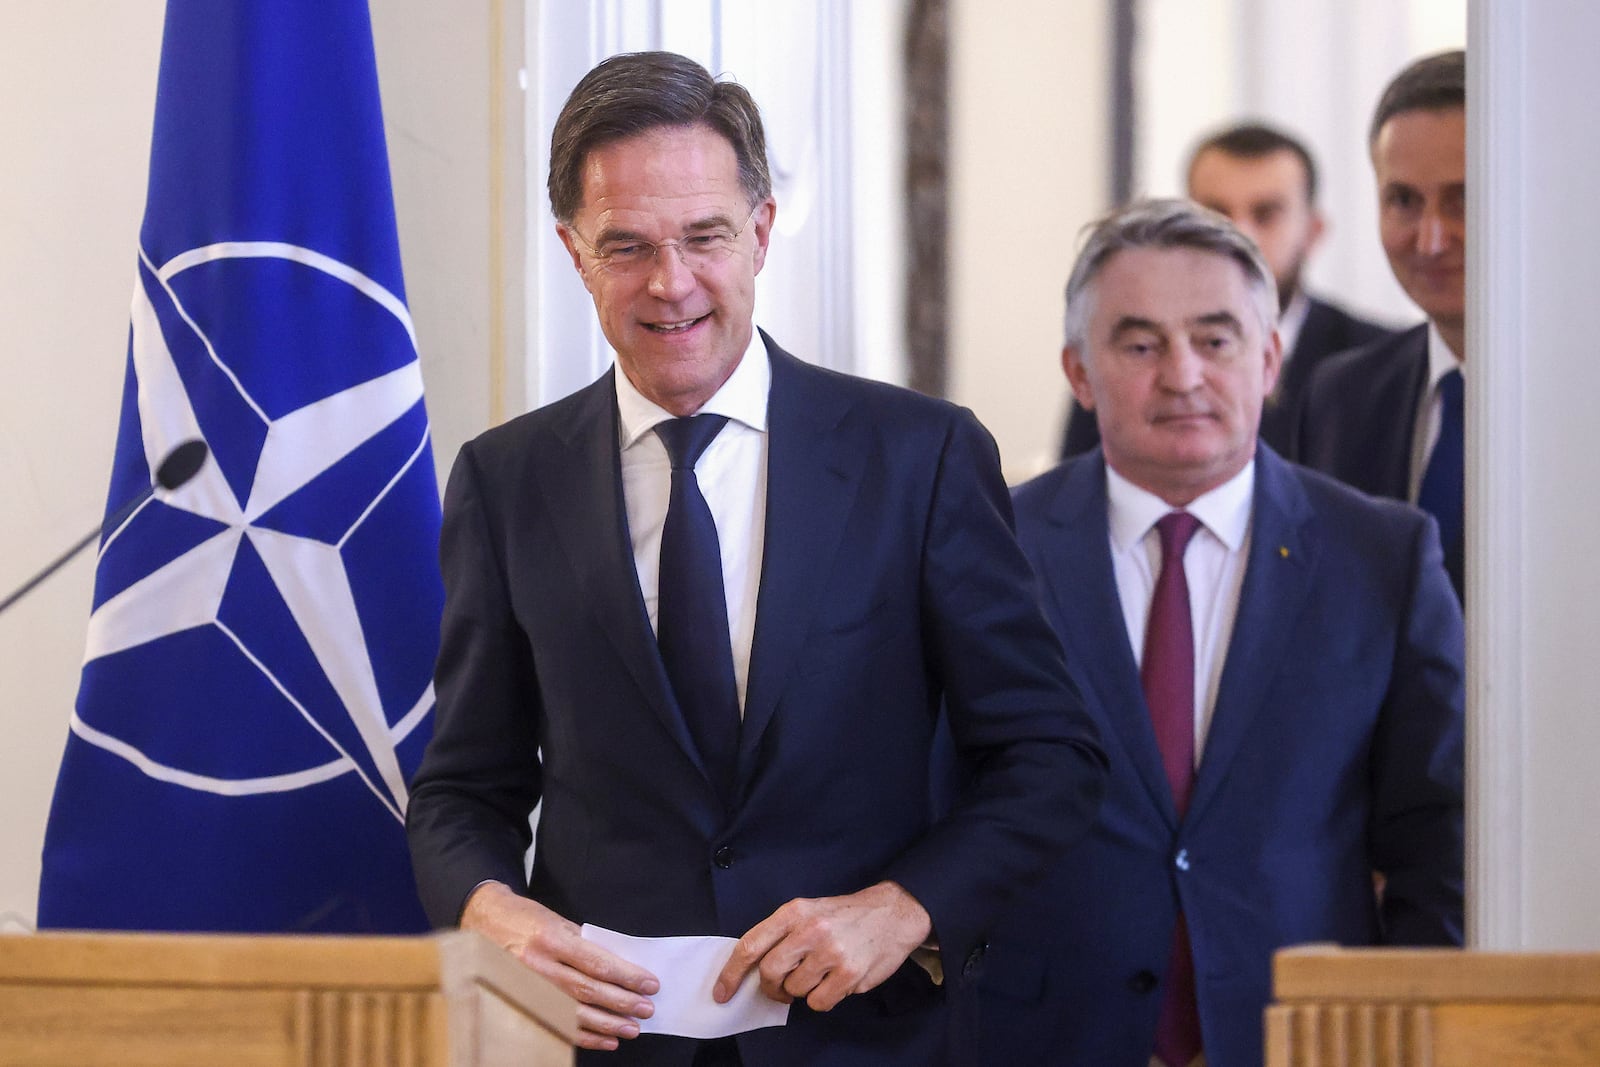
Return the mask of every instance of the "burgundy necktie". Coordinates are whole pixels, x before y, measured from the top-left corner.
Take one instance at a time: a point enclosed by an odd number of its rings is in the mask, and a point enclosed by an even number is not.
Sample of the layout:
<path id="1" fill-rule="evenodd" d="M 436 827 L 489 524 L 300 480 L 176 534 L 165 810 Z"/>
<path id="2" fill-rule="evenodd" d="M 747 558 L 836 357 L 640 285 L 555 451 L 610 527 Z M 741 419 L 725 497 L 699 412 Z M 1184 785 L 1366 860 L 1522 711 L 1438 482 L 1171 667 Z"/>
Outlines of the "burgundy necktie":
<path id="1" fill-rule="evenodd" d="M 1177 815 L 1181 820 L 1188 806 L 1194 774 L 1195 738 L 1194 711 L 1194 643 L 1188 587 L 1183 562 L 1186 549 L 1200 522 L 1188 512 L 1171 512 L 1157 522 L 1162 562 L 1150 607 L 1141 670 L 1141 680 Z M 1193 965 L 1186 925 L 1180 910 L 1171 950 L 1157 1028 L 1155 1053 L 1169 1067 L 1187 1067 L 1202 1050 Z"/>

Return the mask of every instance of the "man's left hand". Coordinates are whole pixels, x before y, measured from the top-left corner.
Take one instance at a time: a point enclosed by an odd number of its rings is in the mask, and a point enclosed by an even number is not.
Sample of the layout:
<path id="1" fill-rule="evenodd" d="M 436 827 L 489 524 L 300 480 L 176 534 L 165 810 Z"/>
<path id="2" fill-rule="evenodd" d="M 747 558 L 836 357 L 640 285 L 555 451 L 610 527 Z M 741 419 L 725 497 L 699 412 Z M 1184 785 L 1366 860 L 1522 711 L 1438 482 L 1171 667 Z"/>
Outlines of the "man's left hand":
<path id="1" fill-rule="evenodd" d="M 786 1003 L 801 997 L 815 1011 L 827 1011 L 851 994 L 872 989 L 892 975 L 915 949 L 927 942 L 932 921 L 922 905 L 897 883 L 886 881 L 845 896 L 791 900 L 740 938 L 714 986 L 713 997 L 720 1004 L 730 999 L 752 967 L 759 969 L 761 989 L 769 998 Z"/>

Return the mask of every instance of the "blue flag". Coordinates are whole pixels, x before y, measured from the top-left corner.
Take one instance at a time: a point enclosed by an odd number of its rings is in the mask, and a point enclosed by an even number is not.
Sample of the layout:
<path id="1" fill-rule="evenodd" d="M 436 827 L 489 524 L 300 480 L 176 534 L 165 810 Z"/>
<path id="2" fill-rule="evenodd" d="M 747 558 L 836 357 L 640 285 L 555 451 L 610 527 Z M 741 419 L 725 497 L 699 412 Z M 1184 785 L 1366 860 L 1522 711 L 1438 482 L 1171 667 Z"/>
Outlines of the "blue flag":
<path id="1" fill-rule="evenodd" d="M 204 439 L 211 457 L 187 485 L 157 494 L 102 538 L 81 683 L 46 832 L 39 914 L 41 927 L 158 930 L 403 932 L 425 930 L 402 833 L 407 784 L 432 726 L 431 673 L 443 597 L 436 559 L 440 509 L 413 327 L 405 302 L 366 0 L 169 0 L 163 39 L 146 211 L 138 247 L 127 373 L 107 514 L 148 487 L 162 457 L 185 439 Z"/>

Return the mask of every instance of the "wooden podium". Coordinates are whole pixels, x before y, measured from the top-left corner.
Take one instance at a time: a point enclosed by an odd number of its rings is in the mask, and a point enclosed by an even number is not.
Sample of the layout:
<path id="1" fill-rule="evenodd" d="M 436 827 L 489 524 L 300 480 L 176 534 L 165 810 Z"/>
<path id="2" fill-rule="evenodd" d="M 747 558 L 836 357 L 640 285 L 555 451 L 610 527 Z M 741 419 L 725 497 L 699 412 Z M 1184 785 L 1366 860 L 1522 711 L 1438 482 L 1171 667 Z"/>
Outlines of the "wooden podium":
<path id="1" fill-rule="evenodd" d="M 1590 1067 L 1600 1063 L 1600 955 L 1491 953 L 1455 950 L 1343 949 L 1331 946 L 1309 946 L 1279 951 L 1274 962 L 1275 1003 L 1266 1011 L 1267 1067 Z"/>
<path id="2" fill-rule="evenodd" d="M 525 1067 L 571 1064 L 577 1005 L 548 982 L 475 933 L 453 932 L 415 938 L 81 934 L 0 935 L 0 1064 L 15 1067 Z"/>

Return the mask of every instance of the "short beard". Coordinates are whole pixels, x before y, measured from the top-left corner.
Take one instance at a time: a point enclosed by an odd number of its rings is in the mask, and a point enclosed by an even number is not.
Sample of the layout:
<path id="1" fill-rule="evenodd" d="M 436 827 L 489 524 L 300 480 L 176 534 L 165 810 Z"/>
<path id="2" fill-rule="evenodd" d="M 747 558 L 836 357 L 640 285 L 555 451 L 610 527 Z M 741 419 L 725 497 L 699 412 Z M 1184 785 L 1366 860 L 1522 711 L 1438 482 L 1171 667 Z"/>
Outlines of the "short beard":
<path id="1" fill-rule="evenodd" d="M 1277 288 L 1280 315 L 1286 309 L 1300 290 L 1306 258 L 1303 254 L 1291 266 L 1286 278 L 1278 281 Z"/>

